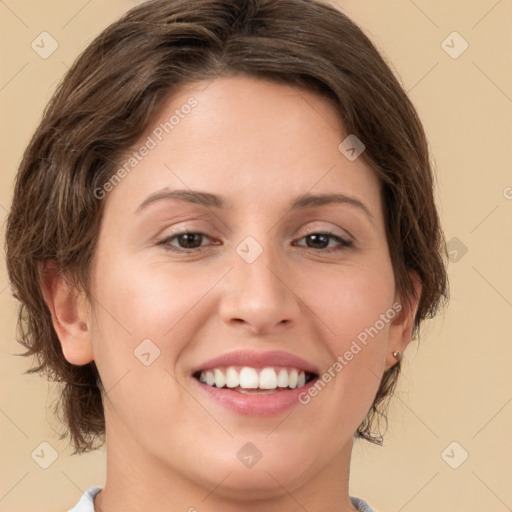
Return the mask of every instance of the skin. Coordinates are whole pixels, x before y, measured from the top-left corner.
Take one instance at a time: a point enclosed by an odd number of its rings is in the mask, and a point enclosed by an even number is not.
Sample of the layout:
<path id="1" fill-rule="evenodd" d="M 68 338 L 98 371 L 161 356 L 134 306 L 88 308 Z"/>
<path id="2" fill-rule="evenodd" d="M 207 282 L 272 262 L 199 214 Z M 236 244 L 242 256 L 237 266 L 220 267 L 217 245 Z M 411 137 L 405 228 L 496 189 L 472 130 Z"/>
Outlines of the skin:
<path id="1" fill-rule="evenodd" d="M 64 279 L 55 273 L 42 284 L 66 360 L 76 365 L 96 361 L 103 383 L 107 436 L 107 483 L 95 501 L 96 511 L 164 510 L 213 512 L 321 510 L 327 512 L 356 510 L 349 501 L 349 475 L 353 435 L 371 406 L 384 370 L 397 363 L 392 351 L 403 352 L 410 340 L 417 300 L 408 305 L 398 297 L 386 239 L 379 181 L 361 157 L 350 162 L 337 148 L 347 134 L 332 105 L 326 99 L 302 90 L 240 75 L 184 86 L 155 115 L 147 132 L 134 147 L 139 148 L 155 128 L 194 95 L 199 104 L 108 194 L 92 270 L 92 305 L 80 294 L 77 298 Z M 397 301 L 403 308 L 313 399 L 282 414 L 263 418 L 239 415 L 211 401 L 192 384 L 191 368 L 213 357 L 239 348 L 288 351 L 327 370 L 358 336 Z M 134 212 L 149 195 L 163 188 L 200 190 L 222 196 L 228 205 L 223 210 L 167 198 Z M 331 204 L 291 212 L 288 202 L 304 194 L 336 193 L 351 195 L 365 204 L 373 219 L 351 204 Z M 188 253 L 172 252 L 156 241 L 186 230 L 205 234 Z M 132 352 L 147 337 L 160 349 L 160 355 L 149 367 L 142 364 Z M 260 256 L 250 265 L 235 250 L 250 235 L 264 248 Z M 250 469 L 237 458 L 237 451 L 248 441 L 260 449 L 263 457 Z M 334 238 L 312 244 L 310 235 L 327 231 L 353 242 L 353 247 L 344 247 Z M 186 240 L 176 237 L 166 245 L 187 251 Z M 422 291 L 417 278 L 412 274 L 417 290 Z"/>

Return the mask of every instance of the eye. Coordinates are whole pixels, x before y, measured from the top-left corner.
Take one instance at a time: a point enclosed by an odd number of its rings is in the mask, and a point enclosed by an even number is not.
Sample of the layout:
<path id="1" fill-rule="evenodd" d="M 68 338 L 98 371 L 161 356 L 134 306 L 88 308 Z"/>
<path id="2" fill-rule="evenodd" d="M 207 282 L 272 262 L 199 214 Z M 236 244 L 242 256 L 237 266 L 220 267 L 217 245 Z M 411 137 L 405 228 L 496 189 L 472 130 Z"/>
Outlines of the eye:
<path id="1" fill-rule="evenodd" d="M 307 235 L 302 238 L 307 240 L 306 244 L 308 248 L 323 250 L 323 252 L 331 252 L 340 251 L 345 249 L 349 247 L 353 247 L 353 242 L 349 240 L 343 238 L 330 232 L 320 232 L 316 233 L 311 233 Z M 328 247 L 330 242 L 333 240 L 339 244 L 337 247 Z"/>
<path id="2" fill-rule="evenodd" d="M 158 241 L 156 245 L 162 245 L 167 250 L 178 252 L 185 252 L 198 250 L 203 246 L 202 242 L 206 239 L 211 240 L 208 236 L 200 232 L 180 232 L 164 238 Z M 306 246 L 311 249 L 320 250 L 323 252 L 331 252 L 340 251 L 353 246 L 353 242 L 343 238 L 330 232 L 320 232 L 316 233 L 311 233 L 301 238 L 306 240 Z M 339 246 L 329 247 L 331 241 L 337 242 Z M 171 243 L 176 240 L 178 246 Z"/>
<path id="3" fill-rule="evenodd" d="M 181 232 L 165 238 L 158 241 L 156 245 L 161 245 L 165 247 L 166 250 L 181 252 L 185 252 L 189 250 L 199 249 L 204 238 L 210 239 L 204 233 L 198 232 Z M 178 246 L 172 245 L 170 241 L 176 239 Z"/>

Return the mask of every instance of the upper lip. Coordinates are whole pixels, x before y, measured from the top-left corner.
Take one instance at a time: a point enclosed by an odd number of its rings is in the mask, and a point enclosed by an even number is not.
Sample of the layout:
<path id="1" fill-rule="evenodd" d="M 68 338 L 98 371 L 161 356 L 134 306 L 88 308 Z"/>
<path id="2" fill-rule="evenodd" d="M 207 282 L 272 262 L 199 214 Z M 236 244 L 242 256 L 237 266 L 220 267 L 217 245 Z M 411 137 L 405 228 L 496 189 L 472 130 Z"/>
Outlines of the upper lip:
<path id="1" fill-rule="evenodd" d="M 219 356 L 204 362 L 192 369 L 192 374 L 202 370 L 207 370 L 223 366 L 246 366 L 260 369 L 260 368 L 276 366 L 284 366 L 296 368 L 305 372 L 318 374 L 318 370 L 316 366 L 293 354 L 281 351 L 272 351 L 260 352 L 248 350 L 237 350 Z"/>

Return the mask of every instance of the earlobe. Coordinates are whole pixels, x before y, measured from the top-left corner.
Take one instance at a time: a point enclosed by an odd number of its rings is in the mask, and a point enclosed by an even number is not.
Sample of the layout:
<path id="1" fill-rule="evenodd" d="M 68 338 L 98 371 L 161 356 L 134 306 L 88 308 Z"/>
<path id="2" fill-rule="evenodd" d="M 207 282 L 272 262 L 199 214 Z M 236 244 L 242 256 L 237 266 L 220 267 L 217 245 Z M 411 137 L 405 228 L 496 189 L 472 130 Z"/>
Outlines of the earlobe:
<path id="1" fill-rule="evenodd" d="M 60 272 L 56 263 L 52 261 L 44 264 L 39 270 L 39 276 L 42 294 L 51 314 L 54 328 L 59 339 L 64 356 L 69 363 L 77 365 L 83 365 L 91 362 L 94 358 L 90 336 L 90 321 L 83 293 L 81 293 L 72 285 L 68 275 Z"/>
<path id="2" fill-rule="evenodd" d="M 399 313 L 391 323 L 389 334 L 389 343 L 387 348 L 386 363 L 386 369 L 388 369 L 397 363 L 403 354 L 411 339 L 414 326 L 414 322 L 418 308 L 422 290 L 422 285 L 420 277 L 416 272 L 411 270 L 409 274 L 412 280 L 415 291 L 415 296 L 410 295 L 408 300 L 402 300 L 398 301 L 401 306 Z"/>

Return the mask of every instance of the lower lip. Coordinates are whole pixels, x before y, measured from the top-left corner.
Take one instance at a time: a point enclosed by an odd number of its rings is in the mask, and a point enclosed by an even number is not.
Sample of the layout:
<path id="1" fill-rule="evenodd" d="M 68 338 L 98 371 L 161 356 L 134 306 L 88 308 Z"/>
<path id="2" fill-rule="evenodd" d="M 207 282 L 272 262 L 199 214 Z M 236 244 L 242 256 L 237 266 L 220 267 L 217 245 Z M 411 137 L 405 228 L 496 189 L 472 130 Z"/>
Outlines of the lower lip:
<path id="1" fill-rule="evenodd" d="M 227 409 L 243 415 L 264 416 L 271 416 L 283 413 L 288 410 L 297 405 L 302 405 L 299 399 L 299 395 L 307 394 L 308 389 L 314 385 L 319 378 L 316 377 L 303 386 L 298 388 L 266 394 L 246 394 L 240 393 L 229 388 L 218 388 L 206 385 L 193 377 L 191 378 L 195 383 L 209 398 L 218 403 Z"/>

